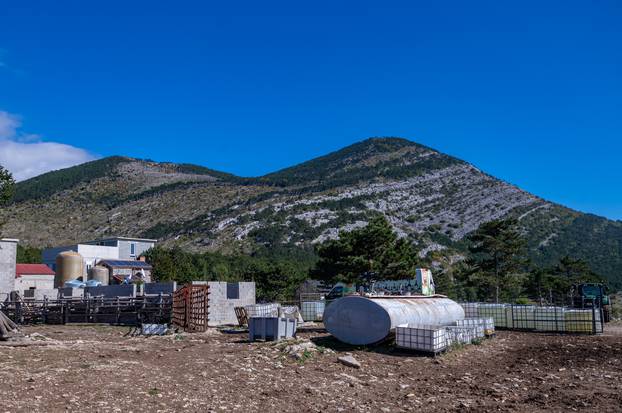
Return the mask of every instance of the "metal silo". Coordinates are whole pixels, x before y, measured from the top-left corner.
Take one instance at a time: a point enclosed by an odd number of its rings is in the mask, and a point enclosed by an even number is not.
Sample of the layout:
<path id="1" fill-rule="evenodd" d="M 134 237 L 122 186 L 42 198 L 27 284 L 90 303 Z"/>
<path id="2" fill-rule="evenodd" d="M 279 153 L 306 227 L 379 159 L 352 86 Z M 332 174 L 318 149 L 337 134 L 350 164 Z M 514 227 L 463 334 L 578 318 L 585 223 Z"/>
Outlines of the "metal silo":
<path id="1" fill-rule="evenodd" d="M 355 345 L 363 345 L 376 343 L 389 335 L 397 325 L 404 324 L 435 325 L 449 325 L 458 320 L 464 319 L 464 310 L 460 305 L 452 300 L 442 296 L 386 296 L 378 297 L 346 296 L 335 301 L 326 307 L 324 314 L 324 323 L 327 331 L 341 341 Z"/>
<path id="2" fill-rule="evenodd" d="M 103 266 L 97 265 L 90 269 L 88 279 L 97 281 L 101 283 L 101 285 L 109 285 L 109 269 Z"/>
<path id="3" fill-rule="evenodd" d="M 63 251 L 56 258 L 56 265 L 55 288 L 62 287 L 64 283 L 84 276 L 84 262 L 83 258 L 79 253 L 72 251 Z"/>

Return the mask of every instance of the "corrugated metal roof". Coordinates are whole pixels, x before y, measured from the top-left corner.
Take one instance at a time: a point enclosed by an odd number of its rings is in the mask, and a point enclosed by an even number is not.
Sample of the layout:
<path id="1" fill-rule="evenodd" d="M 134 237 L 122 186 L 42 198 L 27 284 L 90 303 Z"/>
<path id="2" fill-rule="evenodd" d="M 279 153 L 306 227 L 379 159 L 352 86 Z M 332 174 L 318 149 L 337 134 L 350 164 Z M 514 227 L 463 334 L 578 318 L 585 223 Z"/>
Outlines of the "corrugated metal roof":
<path id="1" fill-rule="evenodd" d="M 152 267 L 151 265 L 143 261 L 133 260 L 103 260 L 98 263 L 98 265 L 104 265 L 115 268 L 136 268 L 151 269 Z"/>
<path id="2" fill-rule="evenodd" d="M 23 275 L 55 275 L 55 272 L 48 267 L 47 265 L 43 264 L 16 264 L 16 278 L 17 278 Z"/>

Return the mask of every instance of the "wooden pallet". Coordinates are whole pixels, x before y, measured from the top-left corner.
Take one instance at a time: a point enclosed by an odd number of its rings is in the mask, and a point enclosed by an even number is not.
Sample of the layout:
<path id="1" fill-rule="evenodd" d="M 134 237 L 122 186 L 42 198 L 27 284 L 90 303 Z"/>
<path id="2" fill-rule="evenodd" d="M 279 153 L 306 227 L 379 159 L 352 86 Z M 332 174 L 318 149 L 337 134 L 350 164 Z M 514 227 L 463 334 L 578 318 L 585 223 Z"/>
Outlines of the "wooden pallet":
<path id="1" fill-rule="evenodd" d="M 234 309 L 238 322 L 239 326 L 243 327 L 248 325 L 248 317 L 246 311 L 244 307 L 234 307 Z"/>
<path id="2" fill-rule="evenodd" d="M 173 324 L 189 332 L 199 332 L 206 331 L 208 326 L 208 297 L 209 289 L 208 285 L 193 285 L 189 284 L 176 291 L 173 295 L 172 318 Z"/>

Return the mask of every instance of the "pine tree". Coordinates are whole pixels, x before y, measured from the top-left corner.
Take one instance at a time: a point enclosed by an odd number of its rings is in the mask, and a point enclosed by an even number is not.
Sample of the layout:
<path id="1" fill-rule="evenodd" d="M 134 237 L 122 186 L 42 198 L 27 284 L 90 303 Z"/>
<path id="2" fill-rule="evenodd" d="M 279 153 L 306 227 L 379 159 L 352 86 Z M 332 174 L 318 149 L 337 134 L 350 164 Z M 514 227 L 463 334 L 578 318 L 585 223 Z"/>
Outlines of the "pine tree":
<path id="1" fill-rule="evenodd" d="M 499 302 L 502 286 L 512 287 L 516 289 L 516 280 L 512 276 L 522 272 L 525 268 L 528 262 L 525 249 L 526 243 L 520 232 L 517 219 L 495 220 L 482 224 L 479 229 L 468 237 L 472 244 L 469 249 L 471 253 L 471 263 L 476 271 L 481 283 L 489 284 L 494 292 L 495 301 Z"/>
<path id="2" fill-rule="evenodd" d="M 327 282 L 341 281 L 359 283 L 366 281 L 370 278 L 385 279 L 396 279 L 411 276 L 418 261 L 417 255 L 411 242 L 404 238 L 399 238 L 387 220 L 382 216 L 376 216 L 370 220 L 367 226 L 347 232 L 342 231 L 337 240 L 329 240 L 320 245 L 315 249 L 320 259 L 311 275 Z"/>

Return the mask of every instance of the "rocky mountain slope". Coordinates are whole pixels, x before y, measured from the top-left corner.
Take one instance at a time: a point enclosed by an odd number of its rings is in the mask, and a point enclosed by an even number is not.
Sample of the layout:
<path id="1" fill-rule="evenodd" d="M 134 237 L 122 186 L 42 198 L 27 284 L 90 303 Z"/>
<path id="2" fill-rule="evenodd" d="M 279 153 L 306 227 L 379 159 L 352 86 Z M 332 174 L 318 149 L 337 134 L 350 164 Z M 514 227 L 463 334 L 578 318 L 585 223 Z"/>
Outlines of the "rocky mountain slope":
<path id="1" fill-rule="evenodd" d="M 0 218 L 6 220 L 4 233 L 36 246 L 56 245 L 111 235 L 158 237 L 166 246 L 179 245 L 193 250 L 252 251 L 260 245 L 297 247 L 310 250 L 313 244 L 337 236 L 339 231 L 364 226 L 372 214 L 384 214 L 401 235 L 411 237 L 420 247 L 422 256 L 434 250 L 460 251 L 462 238 L 482 223 L 499 217 L 516 216 L 523 225 L 533 259 L 542 264 L 551 264 L 565 254 L 588 260 L 595 270 L 617 282 L 622 278 L 622 223 L 575 211 L 542 199 L 484 173 L 468 163 L 407 140 L 396 138 L 376 138 L 363 141 L 322 157 L 259 178 L 243 178 L 193 165 L 180 165 L 119 157 L 111 157 L 59 171 L 51 172 L 18 184 L 15 202 L 1 212 Z"/>

